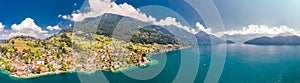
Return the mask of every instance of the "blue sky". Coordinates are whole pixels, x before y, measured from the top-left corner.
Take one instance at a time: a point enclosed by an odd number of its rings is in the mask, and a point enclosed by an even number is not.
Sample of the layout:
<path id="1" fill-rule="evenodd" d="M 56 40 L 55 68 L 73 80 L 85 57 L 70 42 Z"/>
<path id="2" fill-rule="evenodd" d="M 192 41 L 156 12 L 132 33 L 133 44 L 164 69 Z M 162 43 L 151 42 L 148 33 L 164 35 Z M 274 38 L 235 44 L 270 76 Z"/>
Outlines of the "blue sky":
<path id="1" fill-rule="evenodd" d="M 74 6 L 75 2 L 77 4 L 82 4 L 83 2 L 83 0 L 1 0 L 0 7 L 1 12 L 0 15 L 0 22 L 1 22 L 5 25 L 9 26 L 13 24 L 22 22 L 24 19 L 28 17 L 34 19 L 37 25 L 42 26 L 40 27 L 45 27 L 49 25 L 54 26 L 52 25 L 56 25 L 62 20 L 57 17 L 60 14 L 71 14 L 73 10 L 76 10 L 80 8 L 81 7 L 80 5 Z"/>
<path id="2" fill-rule="evenodd" d="M 224 24 L 228 29 L 233 28 L 237 28 L 246 26 L 250 24 L 262 24 L 271 26 L 286 25 L 293 27 L 300 27 L 300 19 L 300 1 L 296 0 L 213 0 L 215 3 L 223 19 Z M 55 25 L 59 23 L 62 19 L 56 17 L 60 14 L 64 15 L 71 14 L 73 10 L 78 10 L 81 6 L 84 0 L 45 0 L 47 1 L 41 0 L 2 0 L 0 4 L 0 9 L 3 13 L 0 13 L 0 22 L 6 25 L 11 25 L 15 23 L 19 23 L 25 19 L 25 18 L 29 17 L 35 20 L 36 24 L 42 27 L 45 27 L 49 25 Z M 140 1 L 132 0 L 117 0 L 116 3 L 126 3 L 130 4 L 136 8 L 148 5 L 158 5 L 170 8 L 177 12 L 183 16 L 193 25 L 192 23 L 199 21 L 202 23 L 201 18 L 195 12 L 188 4 L 181 0 L 138 0 Z M 77 6 L 73 6 L 76 2 Z M 194 18 L 200 18 L 198 19 L 192 19 Z"/>
<path id="3" fill-rule="evenodd" d="M 68 25 L 65 23 L 69 23 L 68 20 L 63 19 L 58 17 L 58 15 L 68 15 L 72 14 L 73 11 L 78 10 L 80 9 L 82 4 L 83 4 L 84 0 L 50 0 L 46 1 L 34 0 L 28 0 L 22 1 L 12 0 L 8 1 L 1 1 L 0 5 L 0 9 L 6 13 L 0 13 L 0 22 L 5 25 L 5 29 L 11 29 L 10 26 L 14 24 L 20 24 L 25 18 L 29 18 L 33 19 L 35 23 L 43 29 L 44 29 L 48 26 L 54 26 L 58 24 L 60 25 L 63 24 Z M 144 0 L 140 1 L 132 0 L 117 0 L 116 3 L 119 4 L 127 3 L 131 5 L 136 8 L 149 5 L 157 5 L 166 7 L 171 9 L 178 13 L 186 19 L 187 19 L 188 23 L 193 26 L 195 22 L 202 22 L 201 19 L 194 19 L 197 18 L 201 18 L 192 8 L 181 0 L 176 0 L 171 1 L 167 0 L 160 1 L 162 0 Z M 154 17 L 158 19 L 162 19 L 166 17 L 159 14 L 158 14 L 145 11 L 146 14 Z M 147 13 L 151 13 L 152 14 L 147 14 Z"/>
<path id="4" fill-rule="evenodd" d="M 215 3 L 223 19 L 224 24 L 229 28 L 236 28 L 246 26 L 250 24 L 261 24 L 271 26 L 287 25 L 287 26 L 295 28 L 300 29 L 300 1 L 298 0 L 213 0 Z"/>
<path id="5" fill-rule="evenodd" d="M 300 0 L 213 0 L 218 11 L 224 23 L 226 30 L 230 30 L 232 29 L 235 31 L 227 32 L 229 34 L 245 34 L 243 33 L 255 34 L 266 33 L 272 34 L 291 33 L 300 35 L 298 31 L 300 28 L 300 9 Z M 64 28 L 60 26 L 68 26 L 71 21 L 75 21 L 72 14 L 76 14 L 80 15 L 82 13 L 72 12 L 76 10 L 80 10 L 82 3 L 83 5 L 84 0 L 20 0 L 2 0 L 0 4 L 0 9 L 2 13 L 0 13 L 0 22 L 4 26 L 5 30 L 11 30 L 13 24 L 20 25 L 13 28 L 15 29 L 22 26 L 21 22 L 27 20 L 23 24 L 27 23 L 36 24 L 38 29 L 40 27 L 42 31 L 51 33 L 51 31 L 56 29 L 59 30 L 55 25 L 61 25 L 58 27 Z M 123 7 L 122 11 L 132 7 L 133 7 L 135 12 L 140 14 L 140 16 L 144 14 L 152 17 L 156 19 L 156 21 L 152 21 L 150 17 L 145 17 L 140 19 L 147 21 L 150 21 L 159 25 L 168 25 L 167 21 L 171 21 L 174 23 L 170 23 L 178 26 L 179 27 L 186 28 L 187 24 L 192 26 L 187 27 L 202 30 L 206 30 L 203 22 L 201 18 L 191 6 L 182 0 L 116 0 L 115 8 Z M 145 7 L 151 5 L 162 6 L 178 14 L 172 14 L 167 11 L 154 9 L 151 11 L 146 11 L 141 8 Z M 102 14 L 95 14 L 95 12 L 91 12 L 89 16 L 96 16 Z M 253 29 L 262 29 L 257 32 L 253 33 Z M 242 31 L 243 27 L 250 28 L 246 31 Z M 121 13 L 113 12 L 117 14 L 122 14 L 126 15 L 124 11 Z M 48 30 L 46 29 L 48 26 L 52 26 Z M 137 11 L 137 9 L 141 9 L 141 11 Z M 283 32 L 277 31 L 279 30 L 283 30 Z M 63 15 L 59 18 L 58 15 Z M 177 22 L 182 23 L 177 25 Z M 162 23 L 158 21 L 163 20 Z M 145 10 L 151 10 L 150 8 Z M 34 23 L 30 22 L 34 20 Z M 1 30 L 1 24 L 0 26 L 0 32 Z M 8 35 L 8 32 L 4 33 Z M 102 7 L 100 6 L 94 6 L 97 7 Z M 137 16 L 131 16 L 134 17 L 139 17 Z M 269 29 L 264 29 L 266 27 Z M 196 25 L 198 22 L 198 26 Z M 0 38 L 1 40 L 1 33 Z"/>

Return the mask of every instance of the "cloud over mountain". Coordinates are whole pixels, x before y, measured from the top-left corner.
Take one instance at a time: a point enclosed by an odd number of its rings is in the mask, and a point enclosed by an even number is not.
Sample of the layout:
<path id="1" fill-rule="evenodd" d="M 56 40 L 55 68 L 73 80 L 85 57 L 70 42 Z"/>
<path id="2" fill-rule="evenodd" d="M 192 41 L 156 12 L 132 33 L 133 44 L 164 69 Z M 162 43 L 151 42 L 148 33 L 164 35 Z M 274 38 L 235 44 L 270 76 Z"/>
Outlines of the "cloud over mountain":
<path id="1" fill-rule="evenodd" d="M 185 30 L 192 33 L 196 32 L 194 31 L 190 28 L 186 26 L 184 26 L 179 22 L 176 21 L 176 18 L 168 17 L 164 18 L 166 19 L 161 19 L 161 20 L 157 22 L 153 22 L 153 24 L 161 26 L 174 26 Z"/>
<path id="2" fill-rule="evenodd" d="M 300 36 L 300 31 L 297 30 L 284 25 L 271 27 L 264 25 L 257 25 L 251 24 L 253 25 L 247 25 L 249 26 L 238 29 L 225 31 L 221 32 L 214 33 L 212 34 L 217 34 L 217 37 L 227 37 L 227 39 L 237 42 L 244 42 L 251 39 L 264 36 L 270 37 L 279 36 L 289 36 L 293 35 Z"/>
<path id="3" fill-rule="evenodd" d="M 103 13 L 104 15 L 105 10 L 106 12 L 111 5 L 113 3 L 109 0 L 88 0 L 89 4 L 90 7 L 88 8 L 89 10 L 88 12 L 76 11 L 75 11 L 70 15 L 66 15 L 60 16 L 65 19 L 69 19 L 73 21 L 81 21 L 85 19 L 86 18 L 101 16 Z"/>
<path id="4" fill-rule="evenodd" d="M 61 16 L 62 18 L 69 19 L 76 22 L 81 21 L 82 21 L 86 18 L 95 17 L 103 15 L 104 13 L 108 13 L 117 14 L 119 15 L 131 17 L 142 21 L 145 22 L 152 22 L 157 20 L 151 16 L 148 16 L 140 11 L 140 10 L 133 7 L 133 6 L 126 3 L 120 4 L 119 5 L 114 2 L 113 2 L 109 0 L 89 0 L 89 12 L 76 11 L 72 13 L 74 14 L 69 15 L 65 15 Z"/>
<path id="5" fill-rule="evenodd" d="M 81 21 L 82 21 L 86 18 L 95 17 L 103 15 L 104 13 L 108 13 L 120 15 L 130 17 L 141 21 L 150 23 L 161 26 L 175 26 L 179 28 L 183 29 L 191 33 L 195 34 L 201 30 L 209 31 L 210 30 L 200 29 L 193 29 L 187 26 L 182 25 L 180 22 L 177 22 L 176 18 L 170 17 L 165 17 L 165 18 L 158 21 L 156 21 L 158 20 L 150 15 L 146 15 L 146 14 L 141 12 L 138 8 L 134 8 L 132 5 L 125 3 L 121 4 L 117 4 L 114 2 L 110 0 L 89 0 L 89 8 L 88 6 L 89 11 L 88 12 L 76 11 L 72 13 L 74 14 L 68 15 L 59 15 L 59 17 L 63 17 L 62 18 L 71 20 L 76 22 Z M 204 26 L 199 23 L 196 25 L 198 25 Z"/>
<path id="6" fill-rule="evenodd" d="M 202 31 L 208 34 L 212 34 L 212 29 L 210 28 L 206 28 L 201 24 L 198 22 L 197 21 L 195 27 L 196 25 L 197 29 L 196 31 L 199 31 L 197 32 Z"/>
<path id="7" fill-rule="evenodd" d="M 278 27 L 269 27 L 265 25 L 249 25 L 248 27 L 244 27 L 240 30 L 232 30 L 223 32 L 224 34 L 231 35 L 276 35 L 288 33 L 292 33 L 291 34 L 300 36 L 300 32 L 292 28 L 282 25 Z"/>
<path id="8" fill-rule="evenodd" d="M 45 28 L 51 31 L 56 30 L 61 30 L 61 28 L 57 25 L 55 26 L 48 26 Z"/>
<path id="9" fill-rule="evenodd" d="M 2 30 L 4 31 L 0 31 L 0 39 L 8 39 L 15 36 L 25 35 L 26 36 L 31 36 L 36 38 L 40 38 L 43 39 L 48 37 L 54 34 L 42 33 L 37 33 L 33 31 L 25 32 L 16 31 L 10 30 Z"/>

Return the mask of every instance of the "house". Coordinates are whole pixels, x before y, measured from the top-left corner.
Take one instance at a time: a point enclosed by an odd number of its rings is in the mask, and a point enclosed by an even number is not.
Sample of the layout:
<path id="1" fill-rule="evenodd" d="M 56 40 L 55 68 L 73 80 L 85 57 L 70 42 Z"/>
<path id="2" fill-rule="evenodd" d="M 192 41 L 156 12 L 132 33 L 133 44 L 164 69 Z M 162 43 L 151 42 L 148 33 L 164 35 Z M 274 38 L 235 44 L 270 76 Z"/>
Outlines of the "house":
<path id="1" fill-rule="evenodd" d="M 24 53 L 23 56 L 28 56 L 28 53 Z"/>
<path id="2" fill-rule="evenodd" d="M 28 75 L 25 71 L 21 70 L 17 70 L 17 72 L 13 72 L 12 75 L 17 76 L 28 76 Z"/>
<path id="3" fill-rule="evenodd" d="M 26 66 L 25 64 L 18 61 L 12 61 L 11 63 L 11 67 L 14 67 L 18 69 L 19 70 L 25 70 Z"/>
<path id="4" fill-rule="evenodd" d="M 27 72 L 31 72 L 33 68 L 34 67 L 30 64 L 27 64 L 27 68 L 25 69 Z"/>
<path id="5" fill-rule="evenodd" d="M 68 65 L 67 70 L 73 71 L 77 68 L 70 66 L 69 66 Z"/>
<path id="6" fill-rule="evenodd" d="M 38 64 L 44 64 L 44 59 L 39 59 L 35 62 Z"/>
<path id="7" fill-rule="evenodd" d="M 54 60 L 53 60 L 49 63 L 52 65 L 57 62 Z"/>
<path id="8" fill-rule="evenodd" d="M 46 67 L 41 67 L 41 72 L 44 73 L 48 72 L 48 68 Z"/>
<path id="9" fill-rule="evenodd" d="M 31 65 L 31 69 L 32 71 L 38 69 L 40 67 L 36 64 L 32 64 L 34 65 Z M 29 69 L 29 71 L 30 71 L 30 70 Z"/>
<path id="10" fill-rule="evenodd" d="M 42 54 L 42 56 L 48 56 L 46 54 Z"/>
<path id="11" fill-rule="evenodd" d="M 78 68 L 81 68 L 82 66 L 82 64 L 76 64 L 77 69 Z"/>
<path id="12" fill-rule="evenodd" d="M 10 57 L 11 55 L 8 51 L 6 54 L 7 57 Z"/>
<path id="13" fill-rule="evenodd" d="M 58 69 L 62 67 L 62 65 L 61 65 L 56 62 L 52 64 L 53 68 Z"/>

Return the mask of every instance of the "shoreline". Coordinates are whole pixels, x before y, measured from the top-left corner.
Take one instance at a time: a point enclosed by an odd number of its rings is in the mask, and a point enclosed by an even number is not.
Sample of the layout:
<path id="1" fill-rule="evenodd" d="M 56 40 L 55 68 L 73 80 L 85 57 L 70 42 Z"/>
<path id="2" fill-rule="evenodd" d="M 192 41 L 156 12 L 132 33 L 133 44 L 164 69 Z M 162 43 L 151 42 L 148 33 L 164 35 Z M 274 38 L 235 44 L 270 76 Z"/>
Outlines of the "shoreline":
<path id="1" fill-rule="evenodd" d="M 112 71 L 110 70 L 97 70 L 88 72 L 86 71 L 76 71 L 78 70 L 72 71 L 67 71 L 53 72 L 49 72 L 38 74 L 34 74 L 27 76 L 19 76 L 11 75 L 13 74 L 9 72 L 4 70 L 0 70 L 0 73 L 4 74 L 14 79 L 32 79 L 45 76 L 51 75 L 55 75 L 55 74 L 57 75 L 67 73 L 78 73 L 89 74 L 93 74 L 97 72 L 98 71 L 106 71 L 115 73 L 119 73 L 125 71 L 129 69 L 134 69 L 139 67 L 141 66 L 128 66 L 130 67 L 121 68 L 117 70 Z M 152 62 L 146 64 L 145 66 L 148 66 L 152 64 L 154 62 L 150 61 Z"/>
<path id="2" fill-rule="evenodd" d="M 80 71 L 76 70 L 70 71 L 65 71 L 53 72 L 49 72 L 38 74 L 31 74 L 28 76 L 16 76 L 11 74 L 13 73 L 4 70 L 0 70 L 0 73 L 7 75 L 12 78 L 15 79 L 31 79 L 45 76 L 50 75 L 55 75 L 67 73 L 78 73 L 89 74 L 93 74 L 97 72 L 98 71 L 107 71 L 115 73 L 119 73 L 130 69 L 133 69 L 138 68 L 143 66 L 129 66 L 127 67 L 126 67 L 115 70 L 111 71 L 113 70 L 103 70 L 87 71 Z M 156 59 L 151 58 L 151 56 L 163 53 L 167 53 L 168 52 L 180 50 L 185 49 L 192 48 L 190 47 L 182 47 L 184 48 L 174 49 L 176 50 L 171 50 L 164 52 L 155 53 L 151 54 L 148 54 L 147 57 L 148 58 L 151 60 L 149 63 L 144 63 L 146 64 L 142 67 L 147 66 L 154 65 L 159 63 L 159 61 L 154 60 Z"/>
<path id="3" fill-rule="evenodd" d="M 58 74 L 56 75 L 60 74 L 69 73 L 74 73 L 78 71 L 67 71 L 53 72 L 49 72 L 38 74 L 33 74 L 29 76 L 19 76 L 11 75 L 13 74 L 9 72 L 4 70 L 0 70 L 0 73 L 7 75 L 12 78 L 15 79 L 29 79 L 36 78 L 49 75 L 53 75 Z"/>
<path id="4" fill-rule="evenodd" d="M 115 73 L 117 73 L 128 70 L 129 69 L 134 69 L 139 67 L 141 66 L 130 66 L 128 67 L 120 68 L 120 69 L 112 71 L 110 70 L 103 70 L 87 71 L 80 71 L 76 70 L 72 71 L 65 71 L 53 72 L 49 72 L 37 74 L 31 74 L 28 76 L 20 76 L 12 75 L 12 73 L 4 70 L 0 70 L 0 73 L 7 75 L 12 78 L 15 79 L 32 79 L 45 76 L 50 75 L 55 75 L 55 74 L 57 75 L 67 73 L 78 73 L 89 74 L 93 74 L 97 72 L 98 71 L 107 71 Z M 152 64 L 153 63 L 152 61 L 150 62 L 145 64 L 145 66 L 148 66 Z M 151 59 L 150 57 L 149 59 Z"/>

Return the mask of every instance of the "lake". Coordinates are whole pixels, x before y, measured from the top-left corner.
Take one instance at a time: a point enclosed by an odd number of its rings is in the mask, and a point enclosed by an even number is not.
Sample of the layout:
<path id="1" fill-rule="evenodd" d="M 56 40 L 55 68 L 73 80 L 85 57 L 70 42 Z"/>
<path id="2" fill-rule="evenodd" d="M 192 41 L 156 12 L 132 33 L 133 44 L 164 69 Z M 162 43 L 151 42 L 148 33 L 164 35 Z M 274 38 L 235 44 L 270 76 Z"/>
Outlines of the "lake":
<path id="1" fill-rule="evenodd" d="M 8 83 L 82 83 L 89 83 L 91 82 L 96 83 L 109 82 L 113 83 L 128 82 L 130 83 L 135 82 L 141 82 L 150 83 L 157 82 L 162 83 L 177 82 L 181 82 L 184 80 L 187 82 L 195 82 L 200 83 L 205 81 L 209 82 L 208 76 L 214 77 L 214 79 L 219 79 L 219 83 L 251 83 L 255 82 L 264 83 L 272 83 L 276 82 L 283 83 L 281 82 L 290 83 L 296 83 L 300 82 L 300 46 L 282 45 L 277 45 L 262 46 L 256 45 L 234 44 L 230 44 L 226 45 L 222 44 L 220 45 L 202 45 L 198 47 L 181 50 L 177 50 L 161 54 L 152 55 L 151 57 L 154 63 L 149 66 L 145 67 L 133 67 L 128 70 L 123 71 L 114 73 L 107 71 L 98 71 L 92 74 L 78 73 L 70 73 L 58 74 L 43 76 L 38 78 L 26 79 L 20 79 L 12 78 L 5 74 L 1 73 L 0 78 L 1 82 Z M 213 68 L 221 68 L 219 69 L 210 69 L 210 64 L 218 65 Z M 218 78 L 218 73 L 222 75 Z M 223 70 L 224 71 L 214 71 L 217 70 Z M 224 63 L 221 61 L 224 60 Z M 221 65 L 224 64 L 224 67 Z M 226 57 L 224 56 L 226 53 Z M 209 71 L 211 71 L 209 75 Z"/>

